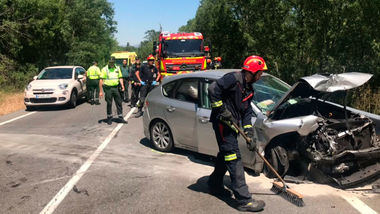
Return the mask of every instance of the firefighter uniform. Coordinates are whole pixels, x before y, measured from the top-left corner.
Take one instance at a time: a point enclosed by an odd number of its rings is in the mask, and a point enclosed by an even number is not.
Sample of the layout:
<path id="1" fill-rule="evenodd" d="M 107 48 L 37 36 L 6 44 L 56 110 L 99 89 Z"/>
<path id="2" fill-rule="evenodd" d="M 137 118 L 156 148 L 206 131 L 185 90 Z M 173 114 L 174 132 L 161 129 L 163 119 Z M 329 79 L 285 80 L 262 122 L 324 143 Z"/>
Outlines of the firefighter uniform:
<path id="1" fill-rule="evenodd" d="M 139 98 L 139 94 L 141 86 L 141 85 L 137 77 L 136 76 L 136 71 L 140 71 L 140 63 L 139 65 L 135 64 L 130 73 L 131 89 L 132 89 L 131 98 L 131 107 L 135 107 Z"/>
<path id="2" fill-rule="evenodd" d="M 87 73 L 87 82 L 86 80 L 87 86 L 87 96 L 88 102 L 90 102 L 92 104 L 100 104 L 99 101 L 99 86 L 100 70 L 98 66 L 94 65 L 89 68 L 88 69 L 86 75 Z"/>
<path id="3" fill-rule="evenodd" d="M 150 64 L 141 66 L 141 68 L 139 72 L 139 74 L 141 81 L 141 83 L 140 96 L 138 108 L 139 106 L 138 114 L 137 112 L 136 117 L 138 117 L 142 116 L 142 109 L 144 105 L 146 97 L 148 94 L 154 87 L 157 83 L 156 80 L 158 75 L 158 69 L 153 65 L 148 65 Z"/>
<path id="4" fill-rule="evenodd" d="M 238 131 L 233 125 L 233 123 L 242 125 L 246 134 L 249 138 L 254 139 L 253 132 L 252 122 L 251 121 L 253 114 L 251 103 L 254 93 L 252 84 L 261 78 L 262 71 L 267 70 L 265 62 L 260 56 L 250 56 L 245 61 L 241 71 L 228 73 L 210 85 L 208 91 L 211 103 L 212 109 L 210 120 L 212 122 L 219 149 L 214 171 L 210 176 L 208 183 L 211 193 L 222 194 L 224 193 L 223 177 L 228 170 L 231 180 L 231 188 L 238 203 L 237 209 L 241 211 L 258 211 L 263 210 L 265 203 L 260 200 L 253 200 L 246 184 L 243 165 L 237 139 L 238 135 Z M 247 143 L 248 148 L 252 151 L 256 149 L 256 140 L 252 140 Z"/>
<path id="5" fill-rule="evenodd" d="M 103 87 L 105 94 L 105 99 L 107 103 L 107 118 L 109 122 L 112 117 L 112 101 L 114 98 L 117 110 L 117 114 L 119 118 L 123 118 L 122 101 L 121 96 L 118 89 L 120 82 L 119 78 L 122 78 L 122 74 L 120 69 L 117 65 L 112 68 L 107 65 L 102 69 L 101 73 L 100 78 L 103 79 Z"/>
<path id="6" fill-rule="evenodd" d="M 209 183 L 212 188 L 223 188 L 223 178 L 226 172 L 229 171 L 231 179 L 232 189 L 236 199 L 241 204 L 251 203 L 252 199 L 245 181 L 243 165 L 241 159 L 241 155 L 239 150 L 237 138 L 238 134 L 237 130 L 232 126 L 231 121 L 227 121 L 220 117 L 220 115 L 225 108 L 231 112 L 235 124 L 241 120 L 244 128 L 248 128 L 252 127 L 251 120 L 253 112 L 250 104 L 253 96 L 253 92 L 252 85 L 246 83 L 242 72 L 236 72 L 232 73 L 229 73 L 210 85 L 209 90 L 209 94 L 212 106 L 212 111 L 210 121 L 212 122 L 219 148 L 214 172 L 211 174 Z"/>

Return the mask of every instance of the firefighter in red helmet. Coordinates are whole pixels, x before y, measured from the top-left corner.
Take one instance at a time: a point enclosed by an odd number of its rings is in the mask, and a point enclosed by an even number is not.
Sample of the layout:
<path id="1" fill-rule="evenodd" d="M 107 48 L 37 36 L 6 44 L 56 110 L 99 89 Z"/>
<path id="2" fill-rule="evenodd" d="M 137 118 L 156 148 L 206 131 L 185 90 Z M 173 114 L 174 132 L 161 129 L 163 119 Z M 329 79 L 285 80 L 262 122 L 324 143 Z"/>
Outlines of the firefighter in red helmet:
<path id="1" fill-rule="evenodd" d="M 208 182 L 209 189 L 212 194 L 222 196 L 230 196 L 230 192 L 224 188 L 223 179 L 224 175 L 228 170 L 231 180 L 231 188 L 238 203 L 237 209 L 241 211 L 260 211 L 264 209 L 265 203 L 260 200 L 253 200 L 246 184 L 243 166 L 237 140 L 238 132 L 232 123 L 241 124 L 246 134 L 249 138 L 254 139 L 254 133 L 251 119 L 253 115 L 253 111 L 251 106 L 251 102 L 254 93 L 252 84 L 260 79 L 263 71 L 267 70 L 266 64 L 263 58 L 258 56 L 250 56 L 245 60 L 241 71 L 228 73 L 216 81 L 211 84 L 208 90 L 211 102 L 212 110 L 210 121 L 212 122 L 219 148 L 219 153 L 218 153 L 214 171 L 210 176 Z M 256 142 L 253 140 L 246 144 L 251 151 L 256 147 Z"/>

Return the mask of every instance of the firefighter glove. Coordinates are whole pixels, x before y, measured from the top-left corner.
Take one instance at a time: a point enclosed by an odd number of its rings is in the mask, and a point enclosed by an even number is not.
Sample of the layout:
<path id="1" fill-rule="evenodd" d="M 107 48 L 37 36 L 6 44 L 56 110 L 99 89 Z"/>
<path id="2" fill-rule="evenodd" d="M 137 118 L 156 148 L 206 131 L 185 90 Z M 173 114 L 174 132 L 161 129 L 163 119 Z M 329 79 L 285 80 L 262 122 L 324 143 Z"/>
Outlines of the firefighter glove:
<path id="1" fill-rule="evenodd" d="M 256 147 L 256 139 L 254 135 L 253 129 L 251 128 L 247 128 L 243 130 L 245 131 L 244 132 L 246 136 L 251 140 L 249 141 L 247 141 L 247 146 L 250 151 L 254 151 Z"/>
<path id="2" fill-rule="evenodd" d="M 229 121 L 233 121 L 232 113 L 227 109 L 223 106 L 220 113 L 221 120 Z"/>

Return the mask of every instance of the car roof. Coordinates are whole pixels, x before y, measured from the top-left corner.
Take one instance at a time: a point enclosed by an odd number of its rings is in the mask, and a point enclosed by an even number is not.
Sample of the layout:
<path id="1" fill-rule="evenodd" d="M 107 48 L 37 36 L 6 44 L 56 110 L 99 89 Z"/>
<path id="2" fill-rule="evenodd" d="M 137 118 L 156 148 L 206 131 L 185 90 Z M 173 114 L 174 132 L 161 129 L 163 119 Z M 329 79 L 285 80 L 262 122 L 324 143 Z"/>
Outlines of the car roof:
<path id="1" fill-rule="evenodd" d="M 179 79 L 186 78 L 201 78 L 218 79 L 225 75 L 226 73 L 239 71 L 242 69 L 220 69 L 216 70 L 211 70 L 199 71 L 188 73 L 175 75 L 167 77 L 164 78 L 162 83 L 165 84 L 165 83 Z M 264 73 L 263 72 L 263 76 L 266 76 L 270 74 Z"/>
<path id="2" fill-rule="evenodd" d="M 72 69 L 76 67 L 82 67 L 80 66 L 76 66 L 70 65 L 72 66 L 54 66 L 46 67 L 45 69 L 60 68 L 71 68 Z"/>

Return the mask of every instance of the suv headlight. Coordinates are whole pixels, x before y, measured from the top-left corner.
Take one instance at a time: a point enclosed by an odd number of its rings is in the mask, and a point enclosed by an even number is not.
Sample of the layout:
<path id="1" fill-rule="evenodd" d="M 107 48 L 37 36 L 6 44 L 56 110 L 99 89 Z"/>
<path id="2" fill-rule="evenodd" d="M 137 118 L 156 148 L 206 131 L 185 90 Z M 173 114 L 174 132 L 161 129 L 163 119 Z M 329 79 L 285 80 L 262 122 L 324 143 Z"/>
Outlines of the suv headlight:
<path id="1" fill-rule="evenodd" d="M 68 86 L 68 84 L 66 83 L 61 83 L 63 84 L 59 84 L 58 86 L 61 90 L 65 90 Z"/>
<path id="2" fill-rule="evenodd" d="M 27 90 L 25 91 L 29 91 L 32 87 L 33 86 L 29 83 L 26 87 L 25 89 Z"/>

